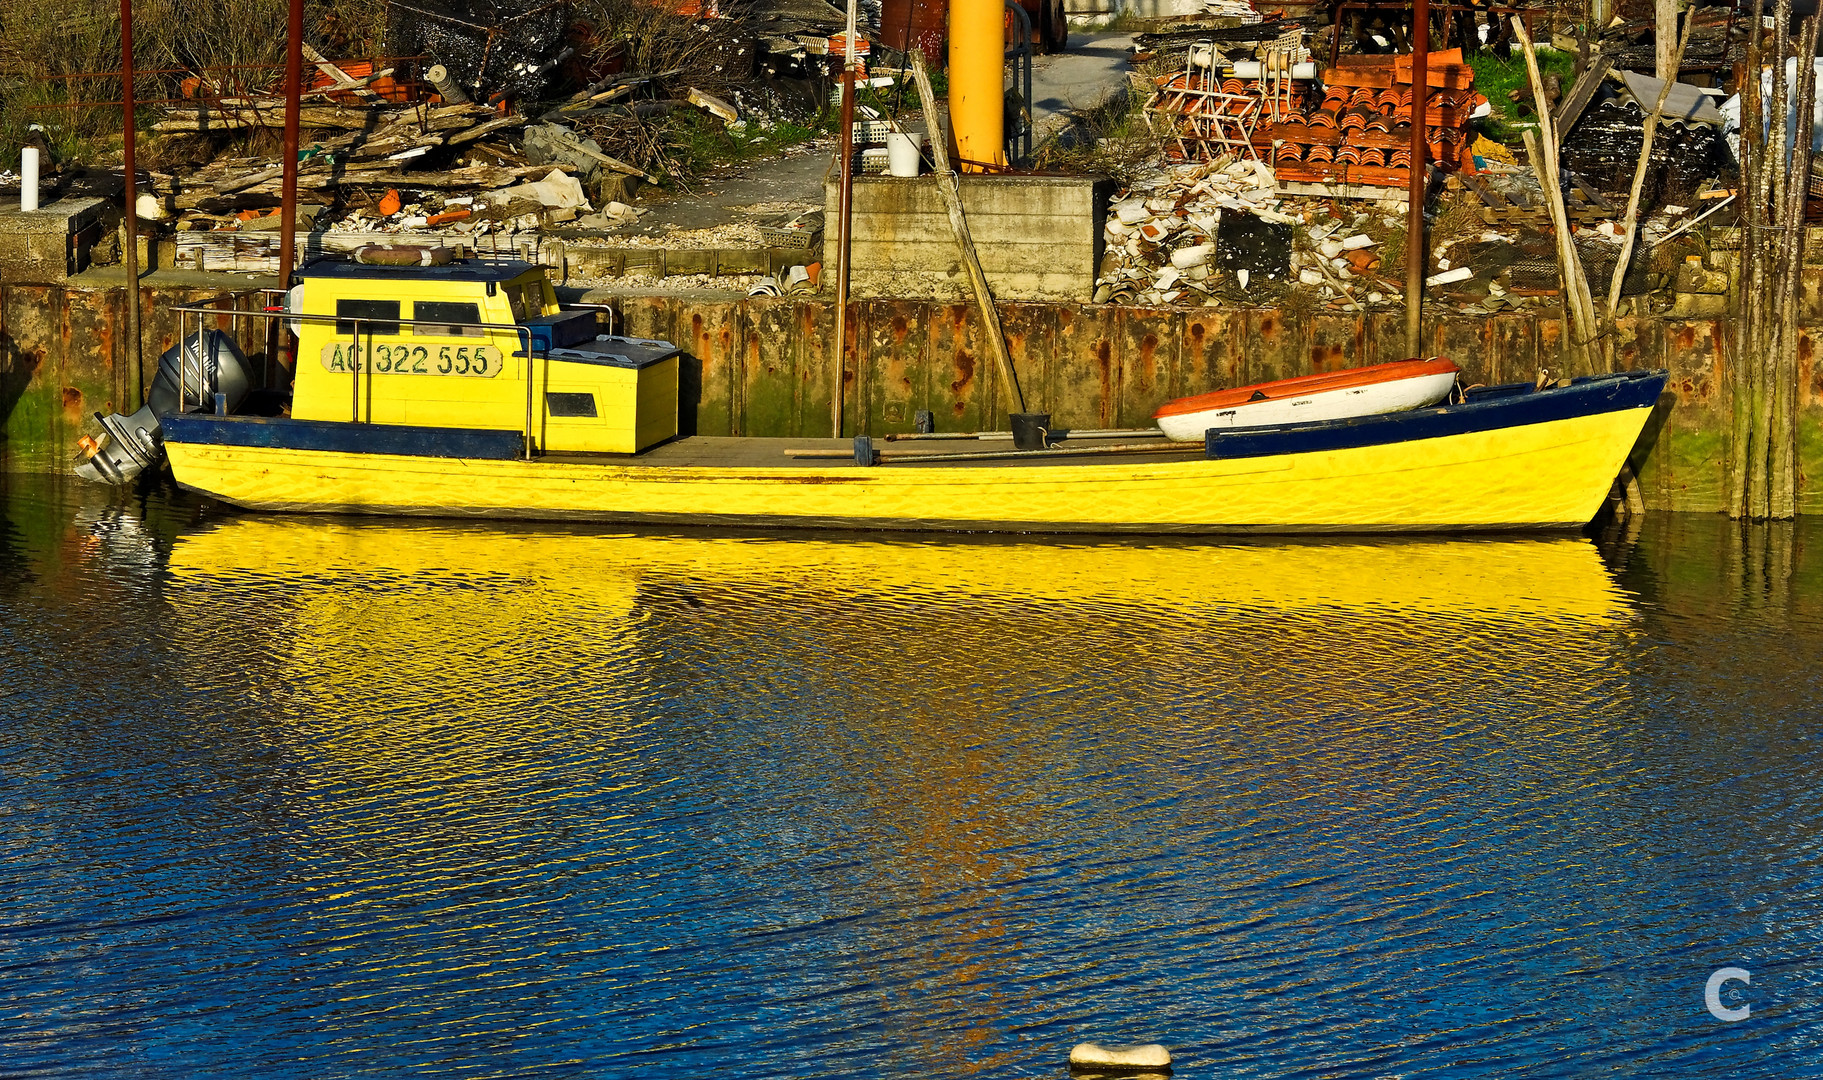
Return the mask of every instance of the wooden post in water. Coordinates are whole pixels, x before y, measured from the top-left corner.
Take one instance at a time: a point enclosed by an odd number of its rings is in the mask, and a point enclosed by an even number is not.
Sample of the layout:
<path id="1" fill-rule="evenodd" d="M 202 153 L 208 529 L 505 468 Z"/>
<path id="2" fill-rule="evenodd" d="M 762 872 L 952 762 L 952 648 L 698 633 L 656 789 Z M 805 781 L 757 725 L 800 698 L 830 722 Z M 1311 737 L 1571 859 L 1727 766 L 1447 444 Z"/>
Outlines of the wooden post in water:
<path id="1" fill-rule="evenodd" d="M 1751 24 L 1747 53 L 1749 84 L 1743 88 L 1741 208 L 1742 243 L 1735 354 L 1732 358 L 1733 436 L 1730 462 L 1729 513 L 1738 519 L 1789 519 L 1796 514 L 1797 315 L 1806 235 L 1804 212 L 1811 174 L 1812 110 L 1816 94 L 1815 56 L 1819 33 L 1818 18 L 1807 19 L 1795 50 L 1789 37 L 1792 0 L 1778 0 L 1769 50 L 1761 47 L 1761 25 Z M 1770 108 L 1762 110 L 1761 61 L 1771 62 Z M 1786 74 L 1787 59 L 1797 58 L 1796 94 Z M 1787 117 L 1797 116 L 1793 140 L 1786 142 Z"/>

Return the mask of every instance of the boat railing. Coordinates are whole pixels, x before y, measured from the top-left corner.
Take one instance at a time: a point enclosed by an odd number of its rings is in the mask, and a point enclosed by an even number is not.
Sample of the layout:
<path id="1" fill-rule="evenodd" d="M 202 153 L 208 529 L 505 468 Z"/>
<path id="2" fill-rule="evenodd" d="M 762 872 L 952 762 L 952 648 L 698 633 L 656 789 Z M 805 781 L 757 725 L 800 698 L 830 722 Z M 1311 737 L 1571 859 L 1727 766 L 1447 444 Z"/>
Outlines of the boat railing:
<path id="1" fill-rule="evenodd" d="M 283 326 L 287 322 L 348 325 L 353 361 L 351 368 L 351 422 L 361 423 L 361 375 L 365 370 L 369 395 L 372 391 L 374 371 L 360 348 L 364 326 L 406 327 L 435 326 L 457 331 L 450 336 L 466 336 L 466 331 L 513 332 L 522 344 L 518 355 L 526 358 L 525 418 L 522 433 L 523 457 L 529 461 L 534 455 L 536 427 L 533 364 L 540 360 L 549 362 L 545 350 L 535 348 L 531 328 L 523 324 L 456 321 L 448 319 L 420 319 L 395 316 L 380 318 L 301 313 L 283 310 L 281 305 L 264 304 L 259 310 L 210 306 L 225 300 L 239 301 L 254 295 L 284 297 L 285 291 L 267 288 L 227 294 L 205 303 L 172 306 L 169 310 L 178 316 L 178 342 L 189 341 L 189 317 L 196 317 L 198 341 L 205 330 L 205 319 L 229 319 L 230 336 L 238 338 L 241 318 L 260 319 Z M 188 364 L 178 363 L 180 409 L 187 411 L 190 405 L 187 382 Z M 561 309 L 607 311 L 611 329 L 613 312 L 607 304 L 570 304 Z M 198 386 L 197 407 L 211 409 L 206 387 Z M 370 339 L 375 335 L 370 328 L 365 335 Z M 294 364 L 301 361 L 294 353 Z"/>

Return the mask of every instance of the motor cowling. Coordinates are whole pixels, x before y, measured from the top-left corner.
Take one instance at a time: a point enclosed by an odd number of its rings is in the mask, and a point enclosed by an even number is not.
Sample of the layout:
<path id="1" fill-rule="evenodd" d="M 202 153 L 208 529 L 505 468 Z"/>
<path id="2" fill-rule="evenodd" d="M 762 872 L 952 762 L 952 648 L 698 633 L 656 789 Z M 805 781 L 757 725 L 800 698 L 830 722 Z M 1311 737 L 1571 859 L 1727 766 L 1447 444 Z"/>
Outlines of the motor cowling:
<path id="1" fill-rule="evenodd" d="M 233 412 L 244 402 L 251 385 L 245 357 L 233 339 L 219 330 L 196 333 L 163 353 L 145 404 L 133 414 L 94 414 L 103 431 L 97 438 L 83 437 L 81 455 L 73 471 L 84 480 L 119 485 L 129 483 L 162 458 L 160 420 L 172 414 L 213 411 L 217 394 L 223 395 L 226 411 Z"/>

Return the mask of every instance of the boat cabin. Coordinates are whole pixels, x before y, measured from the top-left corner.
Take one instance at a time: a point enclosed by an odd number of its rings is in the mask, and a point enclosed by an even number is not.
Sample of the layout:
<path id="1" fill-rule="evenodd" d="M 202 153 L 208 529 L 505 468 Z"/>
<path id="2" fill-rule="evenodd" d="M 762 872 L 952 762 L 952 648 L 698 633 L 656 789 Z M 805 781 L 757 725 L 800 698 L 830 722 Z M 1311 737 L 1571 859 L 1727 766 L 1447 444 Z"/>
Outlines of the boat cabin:
<path id="1" fill-rule="evenodd" d="M 529 432 L 532 446 L 542 452 L 636 453 L 678 434 L 678 352 L 671 343 L 607 335 L 598 308 L 562 310 L 543 269 L 523 261 L 456 260 L 439 265 L 390 265 L 324 260 L 303 267 L 286 305 L 299 343 L 290 416 L 302 420 Z"/>

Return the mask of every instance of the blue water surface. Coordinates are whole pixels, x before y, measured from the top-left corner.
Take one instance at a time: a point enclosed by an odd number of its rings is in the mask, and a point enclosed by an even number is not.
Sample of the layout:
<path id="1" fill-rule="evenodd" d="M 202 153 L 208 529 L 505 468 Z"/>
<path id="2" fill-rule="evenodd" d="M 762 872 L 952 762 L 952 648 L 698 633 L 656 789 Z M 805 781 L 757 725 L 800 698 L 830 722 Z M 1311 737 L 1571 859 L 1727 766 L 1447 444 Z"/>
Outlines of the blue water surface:
<path id="1" fill-rule="evenodd" d="M 1817 736 L 1823 648 L 1823 529 L 1668 516 L 1592 537 L 1246 543 L 634 534 L 599 528 L 243 517 L 167 492 L 134 497 L 13 476 L 0 507 L 0 1077 L 1058 1077 L 1075 1042 L 1163 1042 L 1180 1077 L 1822 1077 L 1823 763 Z M 1705 979 L 1726 965 L 1752 972 L 1720 993 L 1749 1018 L 1725 1023 L 1704 1007 Z"/>

